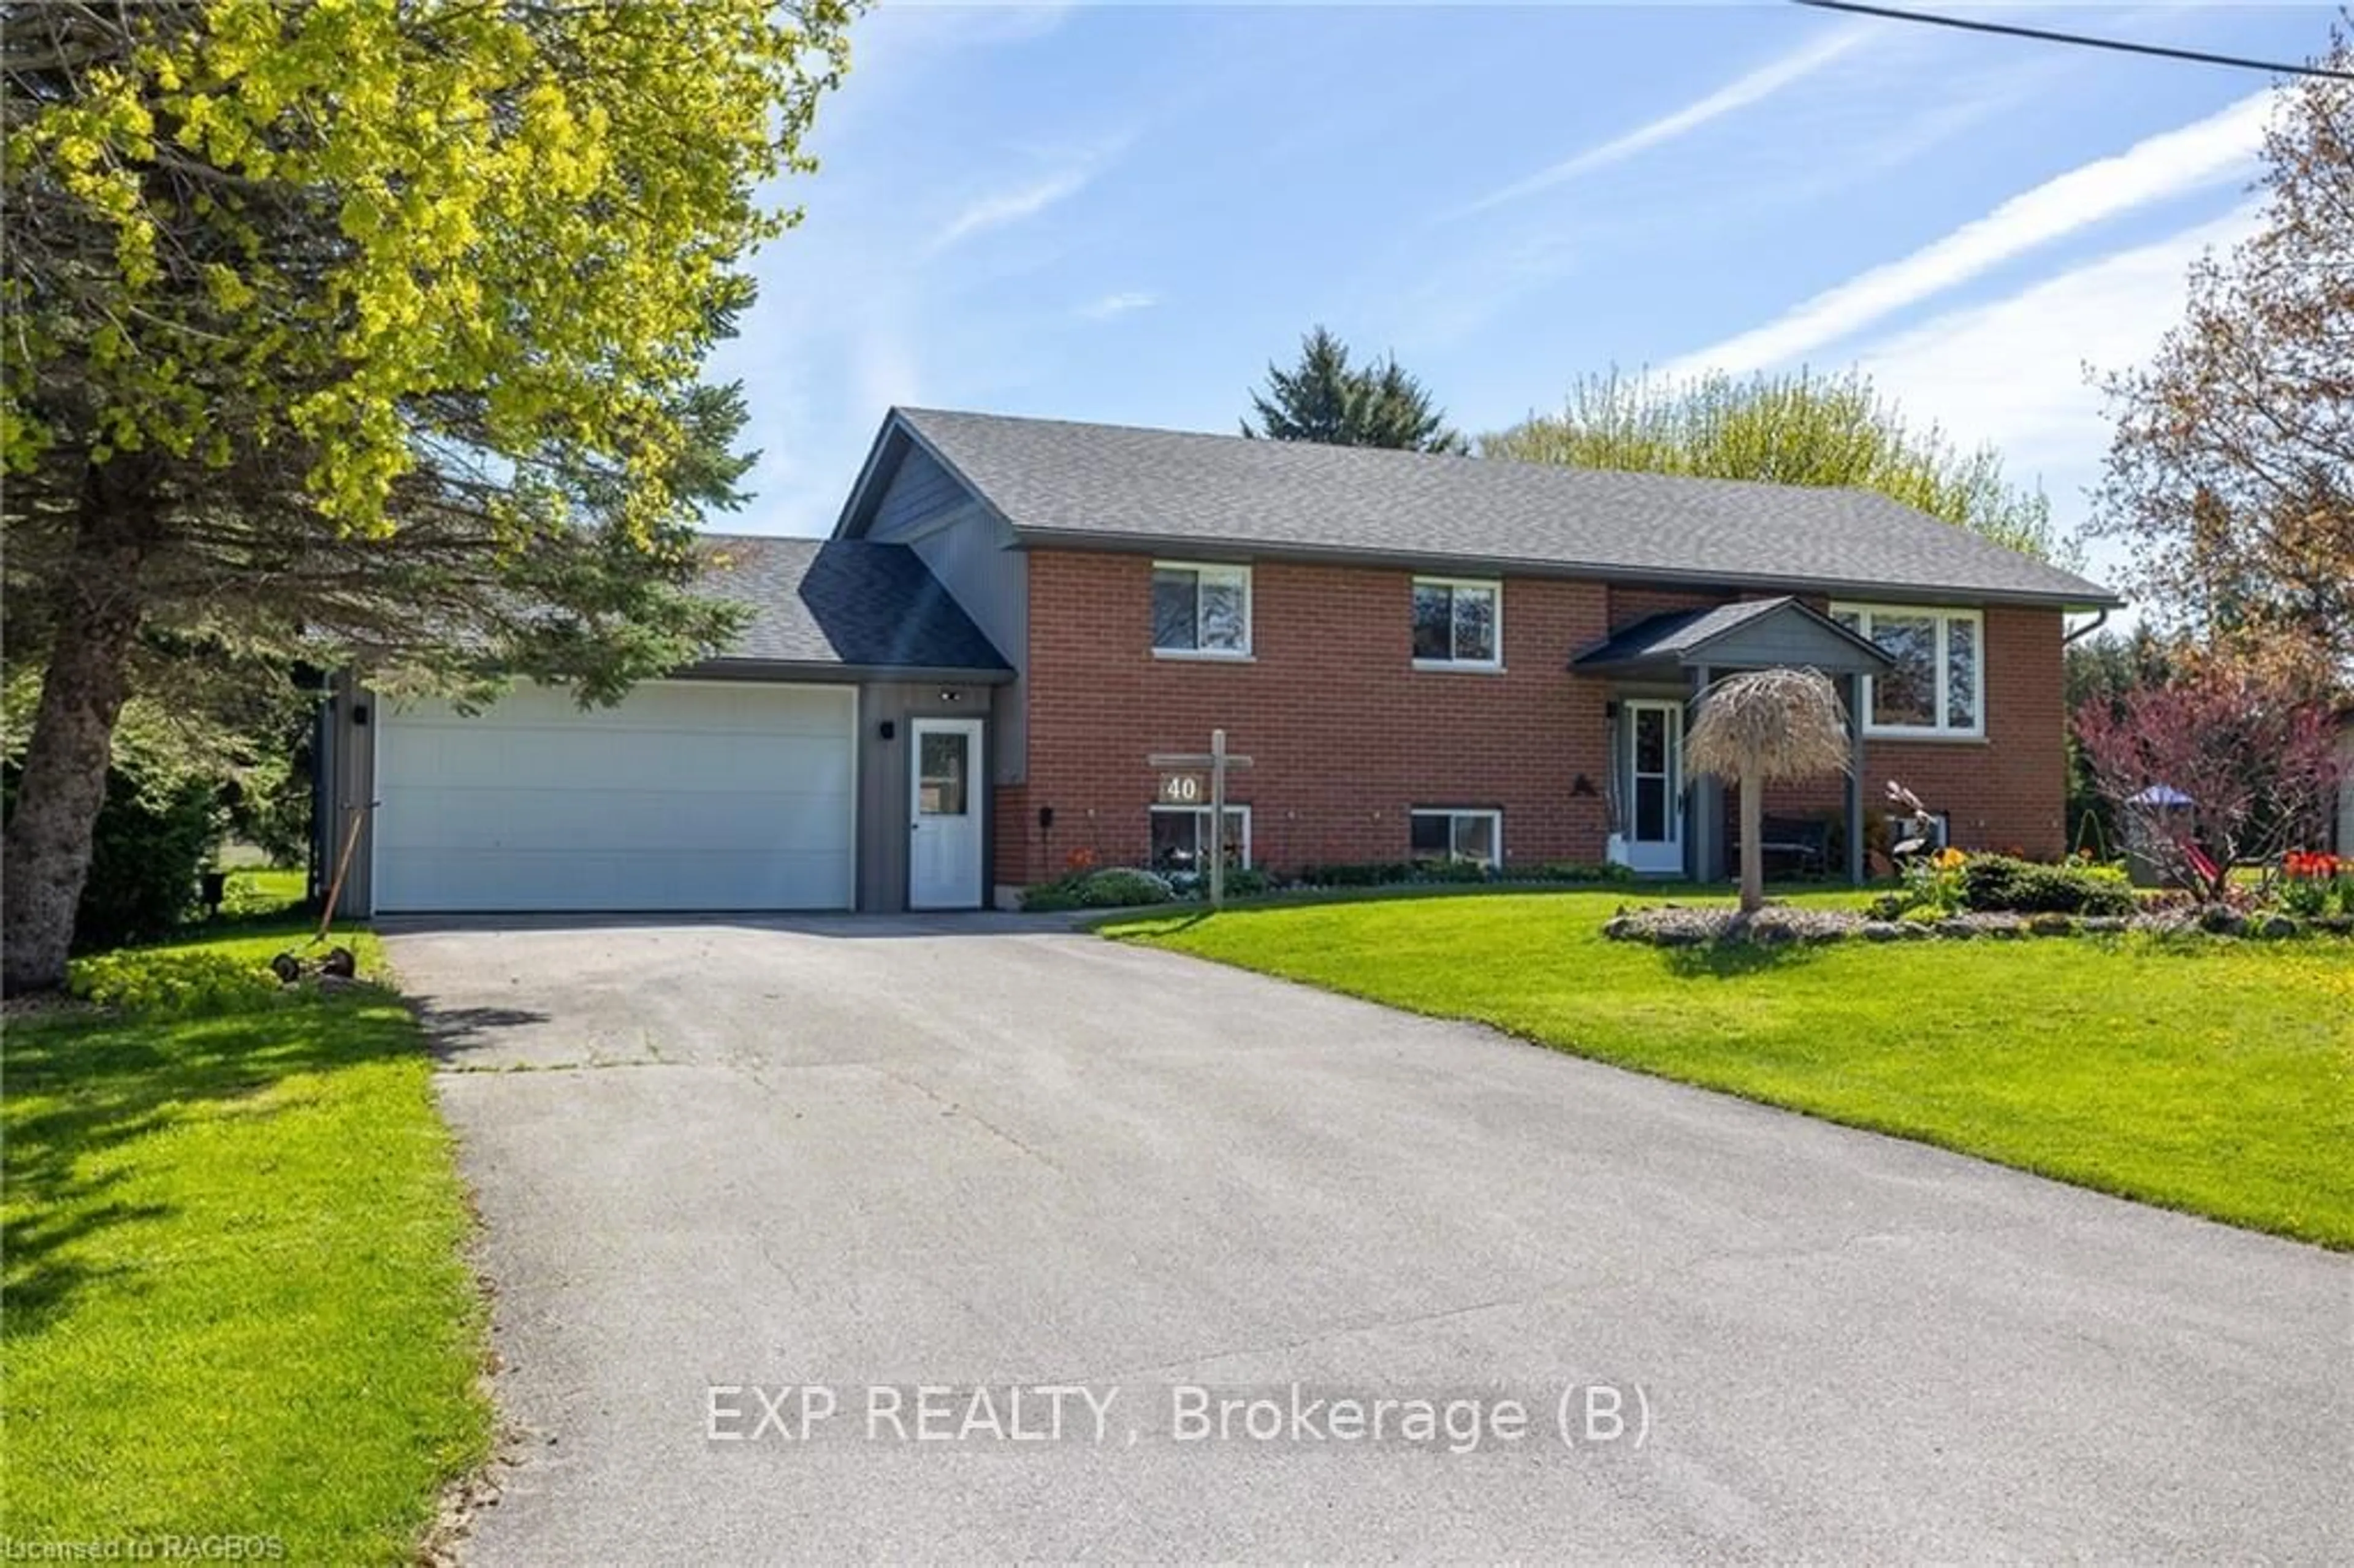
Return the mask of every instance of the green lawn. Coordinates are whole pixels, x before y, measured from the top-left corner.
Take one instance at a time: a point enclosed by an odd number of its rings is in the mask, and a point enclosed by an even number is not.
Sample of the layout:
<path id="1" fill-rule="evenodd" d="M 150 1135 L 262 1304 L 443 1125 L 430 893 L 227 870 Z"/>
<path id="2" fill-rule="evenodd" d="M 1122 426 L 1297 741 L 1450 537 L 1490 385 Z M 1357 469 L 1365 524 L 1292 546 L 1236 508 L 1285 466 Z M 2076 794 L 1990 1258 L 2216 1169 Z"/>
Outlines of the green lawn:
<path id="1" fill-rule="evenodd" d="M 226 1016 L 183 1022 L 59 1015 L 11 1022 L 5 1038 L 5 1319 L 0 1330 L 5 1438 L 4 1533 L 16 1540 L 276 1536 L 287 1562 L 410 1563 L 445 1483 L 481 1463 L 490 1446 L 490 1411 L 477 1383 L 484 1353 L 483 1305 L 461 1255 L 471 1224 L 418 1025 L 392 993 L 366 986 L 338 996 L 292 998 Z M 292 927 L 200 945 L 260 961 L 308 935 Z"/>
<path id="2" fill-rule="evenodd" d="M 261 866 L 230 870 L 223 906 L 223 914 L 245 918 L 286 913 L 303 901 L 307 889 L 307 871 L 300 866 L 287 868 Z"/>
<path id="3" fill-rule="evenodd" d="M 2162 943 L 2145 938 L 1841 945 L 1725 954 L 1607 942 L 1599 927 L 1622 904 L 1647 901 L 1622 889 L 1247 906 L 1215 916 L 1126 917 L 1101 927 L 1108 936 L 1164 946 L 1430 1014 L 1475 1020 L 1577 1054 L 1946 1147 L 2115 1193 L 2347 1250 L 2354 1242 L 2354 945 L 2330 938 L 2270 944 L 2198 938 Z M 1851 893 L 1798 898 L 1843 903 Z"/>

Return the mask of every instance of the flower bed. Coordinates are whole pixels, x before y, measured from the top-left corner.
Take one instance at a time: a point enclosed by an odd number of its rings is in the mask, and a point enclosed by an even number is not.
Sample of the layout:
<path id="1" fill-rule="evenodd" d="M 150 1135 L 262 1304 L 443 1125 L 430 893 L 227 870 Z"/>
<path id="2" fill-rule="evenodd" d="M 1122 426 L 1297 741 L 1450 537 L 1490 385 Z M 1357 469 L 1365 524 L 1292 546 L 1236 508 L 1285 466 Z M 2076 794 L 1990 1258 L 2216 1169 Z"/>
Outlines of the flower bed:
<path id="1" fill-rule="evenodd" d="M 1731 944 L 1781 945 L 1861 940 L 1866 941 L 2014 939 L 2116 935 L 2131 931 L 2162 935 L 2204 934 L 2278 940 L 2313 934 L 2354 937 L 2354 916 L 2326 915 L 2305 919 L 2279 911 L 2247 913 L 2224 906 L 2178 902 L 2151 905 L 2130 916 L 2079 916 L 2052 911 L 2028 914 L 1997 911 L 1962 911 L 1926 917 L 1882 918 L 1871 912 L 1804 908 L 1770 905 L 1752 916 L 1732 908 L 1667 904 L 1638 910 L 1623 909 L 1602 927 L 1606 938 L 1671 948 Z"/>

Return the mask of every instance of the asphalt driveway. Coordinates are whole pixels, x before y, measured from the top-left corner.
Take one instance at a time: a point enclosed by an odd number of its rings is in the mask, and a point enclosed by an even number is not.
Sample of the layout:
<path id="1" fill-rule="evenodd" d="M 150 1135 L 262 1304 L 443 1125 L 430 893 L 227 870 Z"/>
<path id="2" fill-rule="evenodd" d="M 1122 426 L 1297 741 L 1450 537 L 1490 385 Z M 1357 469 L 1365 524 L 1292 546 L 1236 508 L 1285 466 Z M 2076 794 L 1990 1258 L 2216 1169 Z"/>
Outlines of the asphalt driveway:
<path id="1" fill-rule="evenodd" d="M 1013 1559 L 2354 1560 L 2353 1273 L 2346 1259 L 1578 1061 L 1498 1037 L 1185 959 L 999 918 L 458 929 L 396 935 L 391 956 L 446 1040 L 440 1089 L 481 1202 L 513 1461 L 464 1550 L 482 1563 Z"/>

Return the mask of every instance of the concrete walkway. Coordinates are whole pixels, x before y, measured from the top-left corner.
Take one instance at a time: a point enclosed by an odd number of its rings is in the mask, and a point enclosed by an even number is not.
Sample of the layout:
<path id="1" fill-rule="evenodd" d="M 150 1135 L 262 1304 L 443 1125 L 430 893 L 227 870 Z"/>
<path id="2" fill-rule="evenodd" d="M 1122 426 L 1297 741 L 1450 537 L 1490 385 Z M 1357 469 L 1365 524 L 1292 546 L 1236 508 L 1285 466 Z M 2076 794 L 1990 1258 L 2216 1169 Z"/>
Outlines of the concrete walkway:
<path id="1" fill-rule="evenodd" d="M 1035 1559 L 2354 1560 L 2353 1270 L 2340 1258 L 1308 990 L 1012 918 L 448 928 L 394 936 L 392 959 L 445 1038 L 441 1096 L 481 1201 L 514 1462 L 465 1550 L 481 1563 Z M 1335 1437 L 1331 1399 L 1477 1408 L 1479 1445 Z M 910 1385 L 934 1385 L 961 1428 L 982 1386 L 1002 1438 L 925 1441 Z M 1226 1436 L 1181 1440 L 1194 1399 L 1277 1402 L 1236 1406 Z M 1053 1442 L 1040 1390 L 1010 1423 L 1011 1385 L 1069 1384 Z M 1303 1431 L 1284 1406 L 1294 1383 L 1317 1407 Z M 1496 1435 L 1509 1400 L 1529 1417 L 1518 1440 Z M 894 1399 L 906 1441 L 869 1414 Z"/>

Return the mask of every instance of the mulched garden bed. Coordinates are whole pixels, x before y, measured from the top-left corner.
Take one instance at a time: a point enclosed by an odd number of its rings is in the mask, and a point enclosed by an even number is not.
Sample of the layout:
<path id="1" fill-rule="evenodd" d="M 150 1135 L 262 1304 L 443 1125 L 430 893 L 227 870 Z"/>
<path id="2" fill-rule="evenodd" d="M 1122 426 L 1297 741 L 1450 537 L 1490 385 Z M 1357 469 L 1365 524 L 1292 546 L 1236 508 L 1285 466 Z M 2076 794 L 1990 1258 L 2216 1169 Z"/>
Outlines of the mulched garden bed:
<path id="1" fill-rule="evenodd" d="M 1862 912 L 1770 905 L 1753 916 L 1719 906 L 1695 907 L 1668 904 L 1637 910 L 1623 909 L 1602 927 L 1606 938 L 1674 948 L 1739 943 L 1774 945 L 1863 940 L 1869 941 L 2009 939 L 2112 935 L 2133 930 L 2162 935 L 2197 933 L 2281 939 L 2308 934 L 2354 935 L 2354 918 L 2332 916 L 2306 920 L 2275 912 L 2247 915 L 2222 906 L 2169 906 L 2126 916 L 2082 916 L 2048 913 L 1966 912 L 1935 920 L 1879 920 Z"/>

